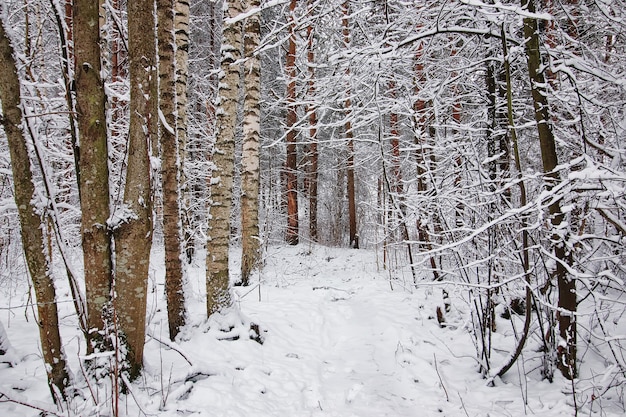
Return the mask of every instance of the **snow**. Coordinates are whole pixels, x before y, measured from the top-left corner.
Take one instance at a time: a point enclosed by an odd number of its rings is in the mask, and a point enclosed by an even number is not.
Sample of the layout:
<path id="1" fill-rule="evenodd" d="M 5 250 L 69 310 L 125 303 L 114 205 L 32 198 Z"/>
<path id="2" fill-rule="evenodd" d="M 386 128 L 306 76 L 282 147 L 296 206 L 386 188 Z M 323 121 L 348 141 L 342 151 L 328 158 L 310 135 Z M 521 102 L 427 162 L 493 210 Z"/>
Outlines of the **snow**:
<path id="1" fill-rule="evenodd" d="M 429 284 L 414 288 L 409 272 L 383 270 L 380 255 L 374 251 L 304 245 L 267 247 L 263 269 L 254 276 L 251 287 L 234 287 L 234 307 L 224 314 L 205 319 L 203 258 L 190 268 L 187 285 L 188 323 L 174 343 L 168 341 L 163 276 L 163 248 L 154 248 L 150 283 L 144 375 L 132 385 L 131 394 L 120 398 L 120 416 L 227 416 L 238 417 L 329 416 L 336 417 L 469 416 L 574 415 L 571 383 L 557 377 L 551 384 L 517 368 L 491 385 L 479 375 L 474 345 L 466 327 L 469 317 L 454 288 L 449 288 L 453 309 L 446 317 L 446 328 L 438 325 L 435 309 L 442 304 L 441 288 Z M 55 410 L 45 380 L 45 371 L 38 347 L 37 330 L 28 301 L 26 285 L 1 301 L 3 308 L 8 301 L 22 308 L 3 309 L 6 332 L 19 359 L 15 367 L 0 363 L 0 391 L 17 401 L 0 401 L 0 416 L 37 416 L 43 410 Z M 85 354 L 70 303 L 61 303 L 61 323 L 66 353 L 76 379 L 80 381 L 81 370 L 78 358 Z M 74 398 L 61 416 L 110 415 L 111 400 L 100 391 L 101 403 L 96 406 Z M 494 336 L 500 346 L 514 345 L 512 332 L 502 325 Z M 507 358 L 509 351 L 494 352 L 492 360 L 495 365 Z M 230 259 L 239 259 L 240 250 L 234 249 Z M 79 388 L 84 397 L 89 399 L 88 388 Z M 622 415 L 605 409 L 604 416 Z M 40 408 L 36 409 L 18 404 L 17 400 Z M 69 297 L 68 293 L 60 290 L 59 297 Z M 233 261 L 231 270 L 238 271 L 238 265 Z"/>

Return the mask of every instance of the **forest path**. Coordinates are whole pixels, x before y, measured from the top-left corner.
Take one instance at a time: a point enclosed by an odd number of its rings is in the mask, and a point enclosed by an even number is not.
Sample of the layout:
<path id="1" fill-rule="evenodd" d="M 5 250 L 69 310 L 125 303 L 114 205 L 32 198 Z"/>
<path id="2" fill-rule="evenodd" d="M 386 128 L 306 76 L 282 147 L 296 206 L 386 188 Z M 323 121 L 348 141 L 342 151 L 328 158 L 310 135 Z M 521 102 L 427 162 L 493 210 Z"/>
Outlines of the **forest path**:
<path id="1" fill-rule="evenodd" d="M 373 251 L 301 246 L 293 247 L 270 247 L 260 277 L 255 276 L 251 287 L 235 287 L 236 310 L 225 316 L 212 318 L 207 330 L 202 297 L 189 300 L 192 325 L 187 328 L 178 344 L 194 365 L 189 369 L 177 353 L 148 342 L 147 349 L 151 366 L 147 368 L 155 393 L 163 386 L 159 416 L 268 417 L 344 417 L 513 416 L 537 413 L 543 416 L 559 416 L 569 409 L 561 395 L 546 398 L 542 390 L 554 393 L 554 387 L 540 382 L 531 388 L 508 382 L 495 389 L 487 386 L 478 373 L 474 347 L 461 313 L 451 312 L 449 327 L 442 329 L 434 318 L 436 307 L 442 304 L 441 289 L 427 285 L 414 288 L 410 274 L 395 276 L 390 283 L 389 272 L 379 267 Z M 250 322 L 259 324 L 265 342 L 261 345 L 247 337 Z M 226 329 L 238 323 L 239 340 L 220 340 L 220 327 Z M 524 407 L 520 393 L 521 389 L 533 390 L 538 395 Z M 157 327 L 162 309 L 151 322 Z M 202 278 L 189 280 L 202 287 Z"/>
<path id="2" fill-rule="evenodd" d="M 212 331 L 205 335 L 196 333 L 181 345 L 190 357 L 200 358 L 193 370 L 212 375 L 189 386 L 179 387 L 170 400 L 171 409 L 184 410 L 192 415 L 237 416 L 315 416 L 354 417 L 465 415 L 459 395 L 450 400 L 448 393 L 464 393 L 467 379 L 474 380 L 479 376 L 472 370 L 455 375 L 456 367 L 445 344 L 461 337 L 470 342 L 465 330 L 441 330 L 434 318 L 436 305 L 440 302 L 439 290 L 430 288 L 415 289 L 402 279 L 394 279 L 392 289 L 387 272 L 378 266 L 374 252 L 303 246 L 270 248 L 262 274 L 260 287 L 236 288 L 238 306 L 244 321 L 257 323 L 264 332 L 264 345 L 248 340 L 229 342 L 216 340 Z"/>

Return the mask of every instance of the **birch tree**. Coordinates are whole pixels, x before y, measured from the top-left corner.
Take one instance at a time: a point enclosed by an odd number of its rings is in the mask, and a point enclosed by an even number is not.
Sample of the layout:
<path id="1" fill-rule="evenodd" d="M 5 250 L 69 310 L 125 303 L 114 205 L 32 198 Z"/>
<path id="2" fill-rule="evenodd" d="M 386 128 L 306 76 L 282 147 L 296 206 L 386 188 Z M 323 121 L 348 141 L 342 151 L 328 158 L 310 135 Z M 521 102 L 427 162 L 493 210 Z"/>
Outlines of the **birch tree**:
<path id="1" fill-rule="evenodd" d="M 244 31 L 244 54 L 245 58 L 244 69 L 244 108 L 243 131 L 244 137 L 242 157 L 242 187 L 241 210 L 242 245 L 241 278 L 242 285 L 248 286 L 251 272 L 258 262 L 259 256 L 259 153 L 260 127 L 260 60 L 256 51 L 260 42 L 260 17 L 259 12 L 254 12 L 246 19 Z M 260 0 L 248 0 L 247 10 L 251 11 L 260 6 Z"/>
<path id="2" fill-rule="evenodd" d="M 228 0 L 224 12 L 223 41 L 221 49 L 221 62 L 219 78 L 218 103 L 216 125 L 216 141 L 212 159 L 216 167 L 212 173 L 209 230 L 210 237 L 207 245 L 206 276 L 207 298 L 207 312 L 209 316 L 230 306 L 231 302 L 229 283 L 229 248 L 233 191 L 234 154 L 235 150 L 235 131 L 237 119 L 237 106 L 241 77 L 240 64 L 242 41 L 242 24 L 239 20 L 232 22 L 228 20 L 237 17 L 243 10 L 241 0 Z"/>
<path id="3" fill-rule="evenodd" d="M 186 255 L 187 262 L 190 263 L 195 252 L 194 225 L 194 214 L 192 210 L 192 205 L 197 202 L 192 202 L 192 191 L 187 180 L 188 175 L 185 169 L 185 163 L 187 159 L 188 133 L 188 119 L 187 114 L 188 102 L 189 44 L 190 6 L 188 0 L 174 0 L 174 18 L 173 27 L 175 39 L 175 57 L 176 125 L 176 130 L 178 145 L 179 162 L 178 169 L 180 192 L 181 218 L 183 231 L 182 242 L 183 249 Z"/>
<path id="4" fill-rule="evenodd" d="M 174 340 L 180 329 L 185 323 L 185 300 L 183 288 L 183 268 L 181 260 L 181 204 L 180 182 L 181 178 L 179 145 L 176 126 L 177 118 L 176 100 L 174 14 L 174 0 L 157 0 L 158 18 L 159 84 L 159 128 L 161 151 L 161 166 L 163 197 L 163 226 L 165 257 L 165 285 L 167 301 L 169 332 L 170 339 Z"/>

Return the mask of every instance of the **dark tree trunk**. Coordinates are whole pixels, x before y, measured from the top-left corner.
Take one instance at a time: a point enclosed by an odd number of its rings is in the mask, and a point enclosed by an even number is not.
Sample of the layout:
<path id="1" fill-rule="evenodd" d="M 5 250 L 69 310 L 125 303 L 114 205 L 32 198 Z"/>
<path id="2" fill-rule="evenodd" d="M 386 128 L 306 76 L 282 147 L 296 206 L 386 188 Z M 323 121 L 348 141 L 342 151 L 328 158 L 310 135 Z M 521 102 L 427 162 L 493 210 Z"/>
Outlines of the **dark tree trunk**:
<path id="1" fill-rule="evenodd" d="M 2 105 L 2 114 L 0 121 L 4 128 L 8 141 L 14 185 L 14 194 L 19 216 L 22 244 L 27 265 L 34 288 L 37 305 L 38 324 L 43 357 L 50 389 L 55 403 L 58 398 L 57 394 L 65 398 L 65 389 L 70 384 L 59 331 L 59 325 L 54 282 L 51 273 L 51 266 L 46 256 L 43 232 L 42 219 L 34 202 L 36 199 L 30 160 L 23 131 L 21 127 L 25 121 L 21 112 L 20 85 L 12 47 L 4 29 L 4 23 L 0 20 L 0 95 Z"/>
<path id="2" fill-rule="evenodd" d="M 307 58 L 309 67 L 308 93 L 310 104 L 307 110 L 309 114 L 309 133 L 310 131 L 309 166 L 308 191 L 309 195 L 309 233 L 311 241 L 318 242 L 318 163 L 317 120 L 316 107 L 313 103 L 315 96 L 315 71 L 314 66 L 315 58 L 313 44 L 313 25 L 309 24 L 307 28 Z M 308 0 L 309 8 L 313 8 L 313 0 Z"/>
<path id="3" fill-rule="evenodd" d="M 150 252 L 152 244 L 152 198 L 150 152 L 150 146 L 155 142 L 157 117 L 157 97 L 156 46 L 154 32 L 154 4 L 152 0 L 133 0 L 128 2 L 130 78 L 130 117 L 128 155 L 128 161 L 121 219 L 115 230 L 116 265 L 115 272 L 115 308 L 119 325 L 127 348 L 126 358 L 129 368 L 130 379 L 135 379 L 142 369 L 145 331 L 147 287 L 149 270 Z"/>
<path id="4" fill-rule="evenodd" d="M 348 153 L 347 162 L 347 191 L 349 224 L 349 246 L 356 249 L 359 249 L 359 238 L 357 229 L 356 192 L 355 188 L 354 159 L 355 150 L 354 135 L 351 118 L 352 114 L 351 89 L 348 83 L 344 105 L 346 121 L 344 126 L 347 143 L 347 149 Z M 342 27 L 344 47 L 349 49 L 350 43 L 350 35 L 349 22 L 350 4 L 349 0 L 345 0 L 342 4 Z M 346 82 L 350 83 L 350 69 L 347 65 L 345 72 L 346 78 Z"/>
<path id="5" fill-rule="evenodd" d="M 559 310 L 557 314 L 560 339 L 557 350 L 557 366 L 565 377 L 571 379 L 575 378 L 577 373 L 576 354 L 576 341 L 577 337 L 575 312 L 577 308 L 575 280 L 568 275 L 567 269 L 572 263 L 571 256 L 562 237 L 562 232 L 556 233 L 564 218 L 558 198 L 553 201 L 548 207 L 551 222 L 553 251 L 557 262 L 551 273 L 553 279 L 557 282 L 559 298 L 558 303 Z M 545 182 L 548 190 L 552 189 L 560 180 L 559 175 L 555 170 L 558 164 L 555 139 L 550 124 L 549 107 L 544 74 L 539 70 L 542 66 L 538 25 L 536 20 L 527 16 L 524 20 L 524 34 L 526 41 L 525 48 L 531 85 L 535 119 L 537 124 Z M 533 0 L 522 0 L 521 5 L 532 13 L 536 12 Z"/>
<path id="6" fill-rule="evenodd" d="M 107 318 L 103 316 L 107 306 L 111 300 L 112 278 L 112 257 L 110 237 L 106 226 L 110 213 L 108 153 L 105 106 L 106 100 L 103 81 L 101 77 L 101 55 L 99 43 L 99 25 L 92 22 L 98 22 L 99 10 L 98 2 L 87 0 L 75 0 L 73 14 L 75 67 L 76 105 L 80 143 L 79 187 L 81 198 L 82 221 L 81 225 L 88 321 L 88 352 L 102 348 Z"/>
<path id="7" fill-rule="evenodd" d="M 296 54 L 296 30 L 294 18 L 296 0 L 291 0 L 289 12 L 290 35 L 286 60 L 287 86 L 287 114 L 286 123 L 288 131 L 286 136 L 287 152 L 285 171 L 287 191 L 287 223 L 286 240 L 289 245 L 297 245 L 299 242 L 299 233 L 297 175 L 297 151 L 295 126 L 297 122 L 296 93 L 296 68 L 295 64 Z"/>

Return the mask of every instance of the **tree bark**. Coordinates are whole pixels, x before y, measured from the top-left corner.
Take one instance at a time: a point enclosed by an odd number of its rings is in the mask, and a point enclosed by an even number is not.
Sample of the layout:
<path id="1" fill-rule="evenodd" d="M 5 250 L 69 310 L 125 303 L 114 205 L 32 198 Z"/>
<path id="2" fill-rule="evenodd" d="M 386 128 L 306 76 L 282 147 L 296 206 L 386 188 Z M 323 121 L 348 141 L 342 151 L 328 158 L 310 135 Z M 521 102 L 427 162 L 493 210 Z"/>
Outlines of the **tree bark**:
<path id="1" fill-rule="evenodd" d="M 216 140 L 213 158 L 215 168 L 212 174 L 209 228 L 210 239 L 207 245 L 207 312 L 208 316 L 228 308 L 232 303 L 229 286 L 229 247 L 231 220 L 235 141 L 235 131 L 237 119 L 237 107 L 241 77 L 240 65 L 237 61 L 241 58 L 242 28 L 241 22 L 230 23 L 225 21 L 223 29 L 223 41 L 221 51 L 221 66 L 218 95 L 219 99 L 216 124 Z M 225 10 L 225 19 L 237 17 L 242 11 L 241 0 L 228 0 L 228 6 Z"/>
<path id="2" fill-rule="evenodd" d="M 186 173 L 184 168 L 187 157 L 187 139 L 188 123 L 187 119 L 188 95 L 188 69 L 190 4 L 188 0 L 175 0 L 174 26 L 176 49 L 175 53 L 176 69 L 176 112 L 177 118 L 176 129 L 178 141 L 179 165 L 179 178 L 181 205 L 181 217 L 183 232 L 183 249 L 186 255 L 187 262 L 191 264 L 195 251 L 195 241 L 194 237 L 195 217 L 191 209 L 192 191 L 189 187 Z"/>
<path id="3" fill-rule="evenodd" d="M 116 224 L 115 233 L 116 262 L 115 267 L 115 307 L 120 329 L 127 348 L 127 361 L 131 380 L 138 376 L 142 367 L 145 331 L 147 285 L 149 270 L 150 251 L 152 243 L 152 199 L 150 175 L 151 171 L 149 147 L 153 142 L 156 129 L 156 49 L 154 31 L 154 3 L 150 0 L 134 0 L 128 2 L 130 78 L 130 117 L 127 170 L 123 201 L 123 205 L 115 215 L 121 220 Z"/>
<path id="4" fill-rule="evenodd" d="M 418 45 L 414 58 L 414 72 L 415 96 L 418 97 L 413 104 L 413 124 L 415 133 L 416 157 L 417 189 L 418 193 L 425 195 L 429 192 L 426 178 L 430 167 L 428 161 L 434 161 L 434 156 L 432 155 L 431 146 L 428 142 L 428 126 L 426 126 L 426 108 L 427 104 L 420 96 L 425 80 L 423 59 L 424 47 L 422 41 Z M 432 250 L 432 244 L 430 240 L 430 231 L 427 223 L 422 221 L 421 215 L 416 221 L 419 243 L 419 247 L 428 251 Z M 431 254 L 429 257 L 429 262 L 433 275 L 434 280 L 438 281 L 440 278 L 435 256 Z M 416 29 L 421 30 L 423 25 L 418 24 Z"/>
<path id="5" fill-rule="evenodd" d="M 0 121 L 4 128 L 8 141 L 14 185 L 14 195 L 20 222 L 22 244 L 27 265 L 35 291 L 37 305 L 38 325 L 43 356 L 49 385 L 54 401 L 58 401 L 57 394 L 65 398 L 65 389 L 70 384 L 59 331 L 59 325 L 54 282 L 51 272 L 51 265 L 45 254 L 45 244 L 42 229 L 42 219 L 37 210 L 35 188 L 32 176 L 30 158 L 21 126 L 25 122 L 21 110 L 20 85 L 13 50 L 4 28 L 4 22 L 0 21 L 0 95 L 2 105 L 2 114 Z"/>
<path id="6" fill-rule="evenodd" d="M 347 191 L 349 224 L 349 247 L 359 249 L 359 237 L 357 231 L 356 196 L 355 189 L 354 162 L 354 154 L 355 150 L 354 139 L 354 134 L 352 126 L 352 110 L 350 80 L 350 68 L 348 64 L 345 70 L 346 80 L 348 84 L 344 106 L 346 121 L 344 126 L 347 143 L 347 149 L 348 153 L 347 162 Z M 342 22 L 342 27 L 344 46 L 347 49 L 350 45 L 349 16 L 350 8 L 350 4 L 349 0 L 345 0 L 342 4 L 342 11 L 343 15 Z"/>
<path id="7" fill-rule="evenodd" d="M 296 25 L 294 16 L 296 4 L 296 0 L 291 0 L 289 10 L 289 15 L 288 19 L 290 31 L 286 60 L 287 90 L 286 94 L 287 106 L 286 126 L 287 130 L 286 141 L 286 150 L 287 154 L 286 158 L 285 175 L 287 190 L 287 223 L 286 240 L 289 245 L 297 245 L 299 242 L 299 233 L 297 163 L 297 151 L 295 126 L 297 122 L 296 91 L 296 68 L 295 64 L 296 56 Z"/>
<path id="8" fill-rule="evenodd" d="M 157 0 L 159 68 L 159 106 L 162 190 L 163 194 L 163 225 L 165 260 L 165 286 L 167 302 L 169 333 L 170 338 L 173 342 L 181 327 L 185 326 L 185 301 L 183 285 L 184 278 L 181 257 L 181 223 L 179 171 L 180 162 L 179 158 L 176 123 L 177 119 L 176 99 L 174 18 L 174 0 Z"/>
<path id="9" fill-rule="evenodd" d="M 110 214 L 108 155 L 104 83 L 101 77 L 101 53 L 99 43 L 99 25 L 92 22 L 98 22 L 99 3 L 89 0 L 76 0 L 73 4 L 73 22 L 75 66 L 76 105 L 80 146 L 79 167 L 79 186 L 82 217 L 81 226 L 88 322 L 87 351 L 102 350 L 107 317 L 103 316 L 112 296 L 112 258 L 111 239 L 106 225 Z"/>
<path id="10" fill-rule="evenodd" d="M 244 112 L 243 129 L 244 137 L 242 157 L 242 189 L 241 210 L 242 244 L 241 283 L 245 286 L 249 285 L 250 274 L 258 262 L 259 258 L 259 183 L 259 151 L 260 129 L 260 58 L 255 54 L 260 42 L 260 16 L 258 12 L 251 15 L 246 19 L 244 35 L 244 53 L 246 60 L 244 64 L 244 89 Z M 247 10 L 260 7 L 260 0 L 249 0 Z"/>
<path id="11" fill-rule="evenodd" d="M 577 373 L 576 354 L 576 312 L 577 306 L 575 281 L 572 277 L 568 276 L 567 269 L 572 263 L 571 256 L 567 249 L 561 233 L 557 232 L 564 218 L 559 199 L 555 199 L 548 207 L 551 222 L 552 242 L 556 264 L 551 272 L 551 276 L 557 283 L 559 297 L 558 302 L 559 310 L 557 314 L 560 340 L 557 349 L 557 366 L 564 376 L 569 379 L 575 378 Z M 542 65 L 537 20 L 526 16 L 523 20 L 524 36 L 526 40 L 525 48 L 530 79 L 535 118 L 538 130 L 545 183 L 548 190 L 552 189 L 560 180 L 559 175 L 555 170 L 558 164 L 556 149 L 556 142 L 550 124 L 549 107 L 544 75 L 540 70 Z M 532 13 L 536 12 L 533 0 L 521 0 L 521 5 Z"/>
<path id="12" fill-rule="evenodd" d="M 312 241 L 317 242 L 319 238 L 318 237 L 318 162 L 319 156 L 317 138 L 317 121 L 316 106 L 312 103 L 315 99 L 315 56 L 313 40 L 314 36 L 313 29 L 313 25 L 309 24 L 307 28 L 307 57 L 309 72 L 309 79 L 307 83 L 309 104 L 307 111 L 309 115 L 309 138 L 310 142 L 309 155 L 309 173 L 308 183 L 309 205 L 309 236 Z M 313 13 L 313 0 L 308 0 L 308 5 L 311 16 Z"/>

